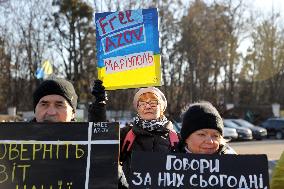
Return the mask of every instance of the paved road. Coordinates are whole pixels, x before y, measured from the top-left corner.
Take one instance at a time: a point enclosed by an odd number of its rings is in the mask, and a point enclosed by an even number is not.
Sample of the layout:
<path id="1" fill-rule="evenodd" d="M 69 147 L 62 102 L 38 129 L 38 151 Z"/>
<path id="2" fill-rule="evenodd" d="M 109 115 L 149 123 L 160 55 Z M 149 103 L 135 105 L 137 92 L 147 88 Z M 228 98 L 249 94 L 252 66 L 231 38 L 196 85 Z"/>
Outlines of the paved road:
<path id="1" fill-rule="evenodd" d="M 239 142 L 230 142 L 229 144 L 237 153 L 242 154 L 266 154 L 269 160 L 268 165 L 269 171 L 268 169 L 269 175 L 269 177 L 271 180 L 272 172 L 277 161 L 280 157 L 281 154 L 284 150 L 284 140 L 264 140 L 263 141 L 259 141 Z"/>
<path id="2" fill-rule="evenodd" d="M 284 150 L 284 140 L 264 140 L 263 141 L 259 141 L 239 142 L 230 142 L 229 145 L 239 154 L 267 154 L 268 160 L 277 160 L 279 159 L 281 154 Z"/>

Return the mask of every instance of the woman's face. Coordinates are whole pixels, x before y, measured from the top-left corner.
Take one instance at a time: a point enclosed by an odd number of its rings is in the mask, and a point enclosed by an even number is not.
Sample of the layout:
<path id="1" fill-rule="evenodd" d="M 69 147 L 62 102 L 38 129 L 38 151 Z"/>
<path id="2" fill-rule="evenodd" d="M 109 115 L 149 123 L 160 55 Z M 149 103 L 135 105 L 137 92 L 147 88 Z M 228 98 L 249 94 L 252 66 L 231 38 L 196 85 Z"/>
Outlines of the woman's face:
<path id="1" fill-rule="evenodd" d="M 211 154 L 215 153 L 219 149 L 220 143 L 222 137 L 218 131 L 214 129 L 201 129 L 194 132 L 185 140 L 187 147 L 192 153 L 201 154 Z"/>
<path id="2" fill-rule="evenodd" d="M 157 97 L 152 93 L 143 93 L 139 98 L 137 104 L 137 110 L 139 117 L 145 120 L 150 120 L 157 119 L 161 116 L 163 112 L 161 110 L 161 105 Z"/>

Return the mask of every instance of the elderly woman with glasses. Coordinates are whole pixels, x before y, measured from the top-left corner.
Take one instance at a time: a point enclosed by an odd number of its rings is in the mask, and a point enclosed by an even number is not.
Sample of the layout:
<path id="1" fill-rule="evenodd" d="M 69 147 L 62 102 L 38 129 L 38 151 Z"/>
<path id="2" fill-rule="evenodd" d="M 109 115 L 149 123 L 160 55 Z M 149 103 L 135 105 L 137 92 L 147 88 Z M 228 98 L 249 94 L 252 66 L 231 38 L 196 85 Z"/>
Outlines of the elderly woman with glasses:
<path id="1" fill-rule="evenodd" d="M 133 103 L 134 109 L 136 110 L 137 114 L 134 119 L 132 124 L 120 129 L 120 154 L 119 161 L 120 159 L 119 180 L 119 184 L 118 188 L 128 188 L 127 179 L 128 181 L 131 173 L 130 167 L 131 155 L 133 151 L 162 152 L 174 152 L 179 139 L 175 131 L 172 124 L 164 115 L 167 105 L 167 101 L 164 94 L 157 88 L 153 87 L 139 89 L 134 96 Z M 105 89 L 100 80 L 96 80 L 91 93 L 96 97 L 96 101 L 89 106 L 89 121 L 106 121 L 106 113 L 105 107 L 107 99 L 106 96 Z"/>
<path id="2" fill-rule="evenodd" d="M 166 109 L 167 105 L 167 101 L 164 95 L 158 88 L 152 87 L 142 88 L 134 95 L 133 103 L 134 109 L 138 112 L 133 122 L 133 126 L 125 127 L 121 129 L 120 138 L 121 136 L 121 144 L 130 145 L 126 141 L 127 136 L 130 132 L 134 134 L 135 138 L 132 143 L 130 148 L 126 147 L 123 145 L 121 147 L 120 160 L 124 174 L 128 180 L 130 172 L 131 153 L 134 151 L 162 152 L 169 152 L 174 151 L 174 147 L 171 146 L 171 142 L 169 137 L 170 133 L 174 133 L 178 139 L 171 122 L 165 117 L 164 113 Z M 125 150 L 128 148 L 130 150 Z"/>
<path id="3" fill-rule="evenodd" d="M 179 151 L 181 152 L 199 154 L 237 154 L 232 148 L 227 145 L 225 140 L 223 137 L 223 127 L 224 129 L 223 121 L 219 113 L 215 107 L 210 103 L 206 101 L 201 101 L 203 102 L 194 103 L 189 106 L 187 110 L 183 115 L 183 118 L 181 132 L 181 138 L 179 146 Z"/>

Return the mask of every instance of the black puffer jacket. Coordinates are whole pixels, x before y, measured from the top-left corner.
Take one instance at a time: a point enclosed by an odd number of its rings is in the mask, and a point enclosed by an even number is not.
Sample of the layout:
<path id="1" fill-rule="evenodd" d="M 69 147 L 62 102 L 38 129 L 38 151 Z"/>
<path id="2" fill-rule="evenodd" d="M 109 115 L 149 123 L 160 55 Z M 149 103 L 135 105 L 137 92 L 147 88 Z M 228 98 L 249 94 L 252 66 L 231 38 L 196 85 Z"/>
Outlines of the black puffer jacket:
<path id="1" fill-rule="evenodd" d="M 126 136 L 128 132 L 129 132 L 131 128 L 136 137 L 133 143 L 129 152 L 126 151 L 126 147 L 123 149 L 119 149 L 121 150 L 120 157 L 120 161 L 123 168 L 122 168 L 125 175 L 126 179 L 129 178 L 131 172 L 131 168 L 130 166 L 132 151 L 137 151 L 158 152 L 174 152 L 175 148 L 170 146 L 169 131 L 174 129 L 173 128 L 172 123 L 169 121 L 164 127 L 161 131 L 150 131 L 152 132 L 147 131 L 136 125 L 130 126 L 125 127 L 120 130 L 120 144 L 121 144 L 120 148 L 122 148 L 122 145 Z"/>

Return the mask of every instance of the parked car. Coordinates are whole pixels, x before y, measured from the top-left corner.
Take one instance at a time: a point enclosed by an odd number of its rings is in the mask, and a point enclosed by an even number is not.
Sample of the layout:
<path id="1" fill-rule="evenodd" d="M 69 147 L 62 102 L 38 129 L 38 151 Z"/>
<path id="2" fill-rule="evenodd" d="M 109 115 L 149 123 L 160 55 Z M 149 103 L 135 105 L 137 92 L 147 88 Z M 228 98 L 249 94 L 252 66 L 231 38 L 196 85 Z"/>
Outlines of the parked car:
<path id="1" fill-rule="evenodd" d="M 120 128 L 122 128 L 130 124 L 132 124 L 133 120 L 129 119 L 119 119 L 115 121 L 120 123 L 119 124 Z"/>
<path id="2" fill-rule="evenodd" d="M 224 120 L 224 127 L 232 128 L 236 129 L 236 130 L 238 134 L 238 140 L 251 140 L 253 139 L 252 135 L 252 131 L 251 130 L 247 128 L 243 128 L 238 125 L 232 121 L 228 119 L 224 119 L 223 122 Z"/>
<path id="3" fill-rule="evenodd" d="M 267 135 L 268 137 L 271 136 L 275 137 L 277 139 L 283 139 L 284 137 L 284 118 L 270 118 L 259 125 L 267 130 Z"/>
<path id="4" fill-rule="evenodd" d="M 236 140 L 238 138 L 238 134 L 236 130 L 237 129 L 226 127 L 224 127 L 223 132 L 223 137 L 226 139 L 232 140 Z"/>
<path id="5" fill-rule="evenodd" d="M 236 140 L 238 138 L 238 134 L 236 130 L 237 129 L 229 128 L 224 128 L 223 131 L 223 135 L 225 139 L 234 140 Z M 173 120 L 173 122 L 172 120 L 174 130 L 178 133 L 180 133 L 181 127 L 181 122 L 178 122 Z"/>
<path id="6" fill-rule="evenodd" d="M 256 126 L 249 122 L 243 119 L 229 119 L 241 127 L 250 129 L 252 131 L 253 139 L 259 140 L 263 140 L 262 139 L 267 137 L 267 130 L 264 128 L 257 126 Z"/>

